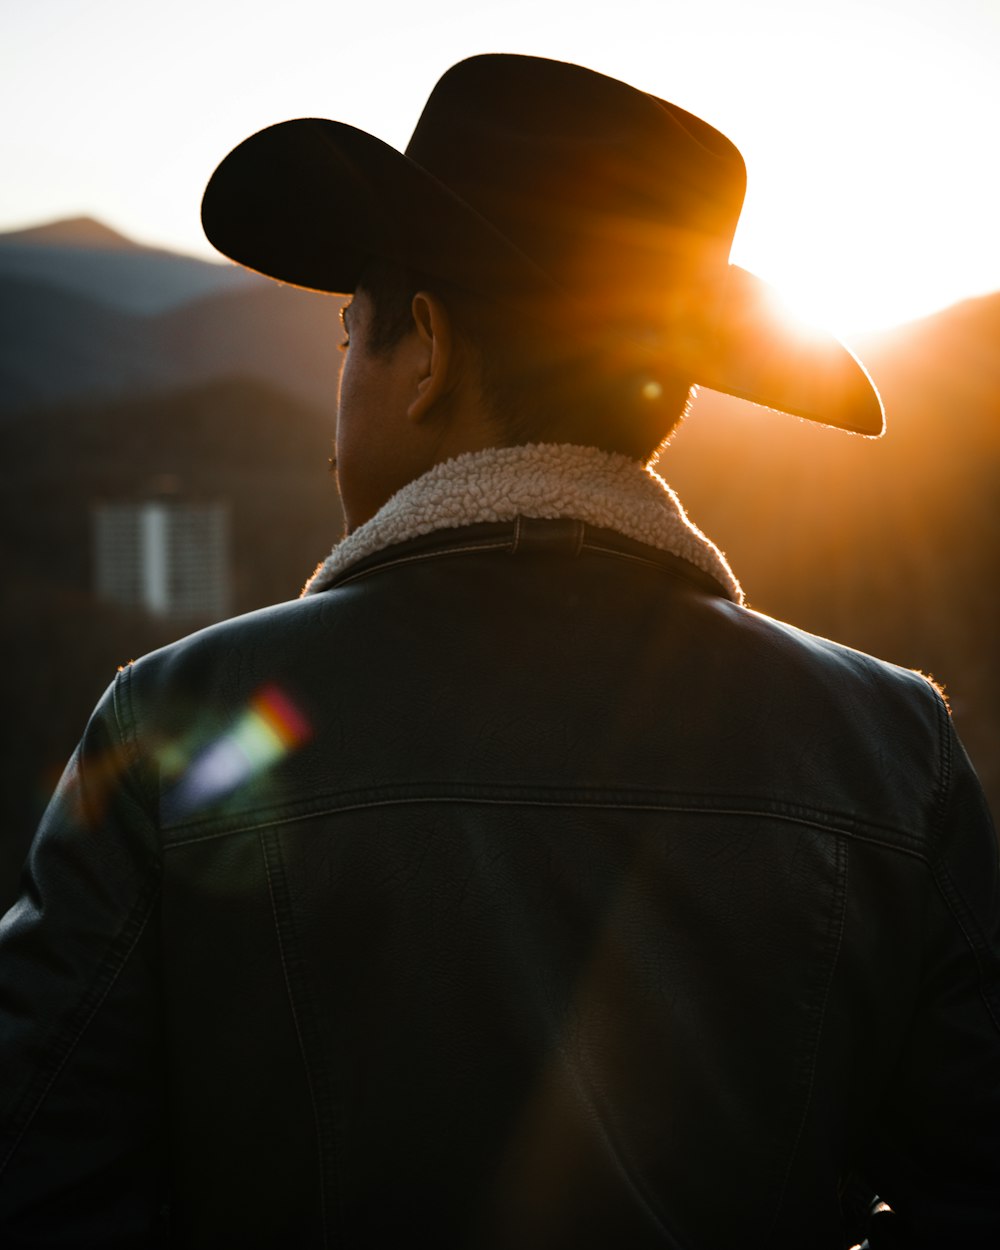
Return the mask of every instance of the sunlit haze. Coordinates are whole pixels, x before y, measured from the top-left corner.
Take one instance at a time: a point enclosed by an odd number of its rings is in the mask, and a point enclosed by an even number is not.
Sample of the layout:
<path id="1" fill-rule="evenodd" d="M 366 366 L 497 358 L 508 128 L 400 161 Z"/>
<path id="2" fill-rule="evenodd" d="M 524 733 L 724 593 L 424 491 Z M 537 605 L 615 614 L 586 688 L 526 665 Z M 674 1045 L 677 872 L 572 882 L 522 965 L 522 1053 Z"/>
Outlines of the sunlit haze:
<path id="1" fill-rule="evenodd" d="M 427 94 L 446 66 L 474 52 L 516 51 L 573 60 L 627 80 L 699 114 L 733 138 L 747 159 L 750 187 L 732 258 L 772 282 L 813 317 L 846 334 L 911 319 L 973 294 L 1000 289 L 1000 175 L 995 132 L 1000 110 L 1000 7 L 994 0 L 753 0 L 620 0 L 612 5 L 569 4 L 561 0 L 429 0 L 421 6 L 390 0 L 333 4 L 311 0 L 176 0 L 170 5 L 139 5 L 125 0 L 52 0 L 7 4 L 0 15 L 0 91 L 6 123 L 0 143 L 3 171 L 0 230 L 71 216 L 92 215 L 137 240 L 204 256 L 214 255 L 200 232 L 198 209 L 203 184 L 220 157 L 249 132 L 283 118 L 315 114 L 349 121 L 402 148 Z"/>

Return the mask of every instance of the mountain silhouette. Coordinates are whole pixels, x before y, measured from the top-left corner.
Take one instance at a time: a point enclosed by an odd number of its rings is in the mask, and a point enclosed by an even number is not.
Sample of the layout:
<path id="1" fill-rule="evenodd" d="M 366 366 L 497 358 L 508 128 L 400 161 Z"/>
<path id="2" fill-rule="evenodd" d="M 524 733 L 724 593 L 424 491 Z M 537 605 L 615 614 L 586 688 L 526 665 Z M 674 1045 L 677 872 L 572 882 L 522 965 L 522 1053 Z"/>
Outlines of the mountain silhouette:
<path id="1" fill-rule="evenodd" d="M 149 319 L 136 317 L 99 303 L 75 291 L 9 275 L 0 278 L 0 415 L 91 395 L 109 397 L 130 391 L 147 391 L 173 385 L 169 361 L 158 348 L 149 332 Z"/>
<path id="2" fill-rule="evenodd" d="M 0 245 L 22 245 L 46 247 L 61 246 L 118 250 L 145 251 L 153 250 L 126 237 L 100 221 L 87 216 L 60 219 L 17 230 L 0 233 Z"/>
<path id="3" fill-rule="evenodd" d="M 219 291 L 248 290 L 267 281 L 230 263 L 214 263 L 135 243 L 91 218 L 77 218 L 0 234 L 0 284 L 9 279 L 38 283 L 57 291 L 83 296 L 104 307 L 139 315 L 152 315 Z M 10 295 L 0 286 L 0 302 L 7 303 Z"/>
<path id="4" fill-rule="evenodd" d="M 336 387 L 339 301 L 270 282 L 230 264 L 214 264 L 136 245 L 88 218 L 0 236 L 0 416 L 62 401 L 109 399 L 193 386 L 231 376 L 248 376 L 282 387 L 306 402 L 328 404 Z"/>

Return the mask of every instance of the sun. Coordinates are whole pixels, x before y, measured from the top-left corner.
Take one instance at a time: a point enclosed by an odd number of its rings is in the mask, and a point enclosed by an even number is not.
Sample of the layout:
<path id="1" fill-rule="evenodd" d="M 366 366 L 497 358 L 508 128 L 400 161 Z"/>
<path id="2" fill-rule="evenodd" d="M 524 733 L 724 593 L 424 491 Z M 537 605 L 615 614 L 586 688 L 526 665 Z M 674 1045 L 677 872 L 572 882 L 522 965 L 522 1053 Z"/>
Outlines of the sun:
<path id="1" fill-rule="evenodd" d="M 891 327 L 913 319 L 951 302 L 959 295 L 944 282 L 935 287 L 908 256 L 897 257 L 878 246 L 878 239 L 852 239 L 849 245 L 831 229 L 824 239 L 817 239 L 815 228 L 790 229 L 787 219 L 769 223 L 751 219 L 737 235 L 731 259 L 758 274 L 776 289 L 782 313 L 790 320 L 828 329 L 842 337 Z"/>

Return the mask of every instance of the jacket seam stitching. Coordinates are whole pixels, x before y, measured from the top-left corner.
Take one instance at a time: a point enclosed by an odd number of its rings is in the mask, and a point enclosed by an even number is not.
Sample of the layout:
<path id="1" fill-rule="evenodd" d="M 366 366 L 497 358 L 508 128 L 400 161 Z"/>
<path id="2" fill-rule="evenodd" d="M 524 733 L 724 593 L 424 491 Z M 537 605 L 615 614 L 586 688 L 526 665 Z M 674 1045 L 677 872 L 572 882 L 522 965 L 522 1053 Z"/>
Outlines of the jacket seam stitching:
<path id="1" fill-rule="evenodd" d="M 686 815 L 747 816 L 762 817 L 863 841 L 930 863 L 928 854 L 867 833 L 809 817 L 754 808 L 695 806 L 687 804 L 620 802 L 580 799 L 541 799 L 493 798 L 484 796 L 418 795 L 349 802 L 284 816 L 276 816 L 233 827 L 164 842 L 164 850 L 313 819 L 373 808 L 422 804 L 475 805 L 609 810 L 673 812 Z"/>
<path id="2" fill-rule="evenodd" d="M 315 1080 L 308 1056 L 298 1010 L 296 1006 L 281 928 L 281 922 L 275 892 L 265 833 L 262 828 L 259 837 L 279 953 L 288 1001 L 293 1020 L 301 1058 L 307 1081 L 316 1134 L 317 1151 L 320 1169 L 320 1205 L 324 1247 L 329 1244 L 329 1229 L 326 1196 L 326 1183 L 322 1125 L 316 1094 Z"/>
<path id="3" fill-rule="evenodd" d="M 938 855 L 930 866 L 935 885 L 947 909 L 959 930 L 974 960 L 977 973 L 979 996 L 996 1030 L 1000 1033 L 1000 1018 L 987 988 L 985 971 L 982 962 L 981 955 L 984 944 L 974 939 L 972 926 L 979 927 L 975 915 L 965 902 L 942 855 Z M 943 700 L 935 690 L 933 694 L 939 731 L 939 764 L 941 776 L 935 823 L 935 832 L 939 841 L 943 840 L 949 793 L 953 782 L 954 770 L 954 743 L 950 717 Z"/>
<path id="4" fill-rule="evenodd" d="M 639 811 L 674 812 L 687 815 L 764 816 L 785 822 L 845 836 L 854 836 L 850 831 L 805 818 L 751 809 L 704 807 L 664 804 L 606 802 L 579 800 L 525 800 L 462 796 L 414 796 L 349 803 L 280 818 L 273 818 L 250 824 L 165 843 L 165 849 L 187 845 L 242 833 L 248 833 L 276 826 L 297 823 L 325 816 L 381 807 L 439 803 L 502 806 Z M 893 849 L 892 843 L 883 843 Z"/>
<path id="5" fill-rule="evenodd" d="M 932 868 L 934 882 L 948 910 L 960 932 L 972 956 L 976 966 L 979 995 L 996 1030 L 1000 1033 L 1000 1021 L 986 986 L 986 979 L 981 959 L 981 945 L 974 941 L 971 931 L 963 921 L 962 912 L 969 912 L 946 867 L 942 864 Z"/>
<path id="6" fill-rule="evenodd" d="M 706 589 L 701 578 L 708 579 L 711 583 L 711 589 L 714 594 L 732 601 L 726 590 L 714 576 L 683 557 L 669 551 L 664 550 L 662 554 L 684 564 L 690 565 L 690 574 L 686 569 L 669 567 L 664 562 L 634 553 L 624 551 L 593 541 L 584 540 L 581 545 L 582 549 L 647 566 L 661 573 L 679 577 L 701 589 Z"/>
<path id="7" fill-rule="evenodd" d="M 844 840 L 844 834 L 836 838 L 836 897 L 829 924 L 830 928 L 836 930 L 834 946 L 825 985 L 823 989 L 813 1045 L 807 1089 L 802 1113 L 791 1150 L 772 1222 L 768 1231 L 770 1237 L 779 1219 L 792 1171 L 812 1105 L 819 1055 L 832 987 L 840 957 L 846 924 L 847 894 L 847 882 L 849 847 Z"/>
<path id="8" fill-rule="evenodd" d="M 158 888 L 152 891 L 147 905 L 134 935 L 100 995 L 86 1012 L 83 1019 L 72 1036 L 62 1056 L 38 1095 L 33 1106 L 27 1114 L 23 1124 L 15 1136 L 7 1153 L 0 1162 L 0 1175 L 5 1171 L 45 1100 L 95 1017 L 111 992 L 145 931 L 154 907 L 158 893 Z M 114 963 L 114 959 L 109 959 L 108 963 Z"/>
<path id="9" fill-rule="evenodd" d="M 509 548 L 512 542 L 508 539 L 460 545 L 423 552 L 380 562 L 370 567 L 346 574 L 331 584 L 327 589 L 334 589 L 375 573 L 391 568 L 428 560 L 443 556 Z"/>
<path id="10" fill-rule="evenodd" d="M 150 810 L 155 812 L 158 802 L 158 795 L 151 791 L 144 782 L 141 770 L 141 755 L 135 733 L 137 721 L 134 709 L 132 685 L 132 665 L 127 665 L 119 671 L 113 689 L 113 710 L 117 735 L 126 751 L 129 770 Z"/>
<path id="11" fill-rule="evenodd" d="M 947 807 L 947 800 L 953 777 L 953 752 L 950 719 L 943 701 L 936 691 L 931 691 L 935 706 L 939 740 L 938 749 L 940 777 L 935 816 L 935 832 L 940 836 L 943 832 Z"/>
<path id="12" fill-rule="evenodd" d="M 353 572 L 348 569 L 323 590 L 332 590 L 386 569 L 445 556 L 496 550 L 507 550 L 509 554 L 516 554 L 520 546 L 520 515 L 514 518 L 514 531 L 512 537 L 437 548 L 433 550 L 387 560 L 381 560 L 367 567 Z M 713 575 L 692 564 L 690 575 L 683 569 L 667 568 L 662 562 L 587 539 L 585 522 L 577 522 L 572 555 L 577 556 L 584 550 L 641 564 L 660 572 L 683 577 L 694 584 L 702 586 L 699 576 L 710 580 L 714 594 L 728 598 L 726 590 Z M 684 558 L 664 550 L 664 555 L 670 556 L 684 564 Z"/>
<path id="13" fill-rule="evenodd" d="M 131 693 L 130 668 L 123 668 L 118 672 L 112 691 L 112 704 L 117 732 L 128 753 L 130 767 L 135 765 L 138 758 L 137 746 L 133 740 L 130 731 L 135 722 L 132 706 Z"/>

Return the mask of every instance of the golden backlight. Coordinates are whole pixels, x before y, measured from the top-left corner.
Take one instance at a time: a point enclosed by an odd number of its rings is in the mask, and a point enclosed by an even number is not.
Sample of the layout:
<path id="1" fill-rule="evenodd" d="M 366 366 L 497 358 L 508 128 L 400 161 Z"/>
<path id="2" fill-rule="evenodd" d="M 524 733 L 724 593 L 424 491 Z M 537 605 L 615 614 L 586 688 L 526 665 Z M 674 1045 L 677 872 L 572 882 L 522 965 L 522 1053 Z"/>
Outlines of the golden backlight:
<path id="1" fill-rule="evenodd" d="M 877 237 L 869 241 L 867 249 L 859 246 L 858 237 L 849 240 L 832 229 L 817 239 L 813 222 L 790 223 L 786 218 L 773 222 L 748 222 L 738 235 L 732 258 L 766 279 L 776 289 L 776 305 L 789 322 L 800 324 L 805 332 L 812 326 L 824 327 L 841 336 L 885 328 L 918 318 L 967 295 L 967 288 L 944 274 L 934 282 L 926 269 L 916 264 L 910 254 L 881 249 Z"/>

